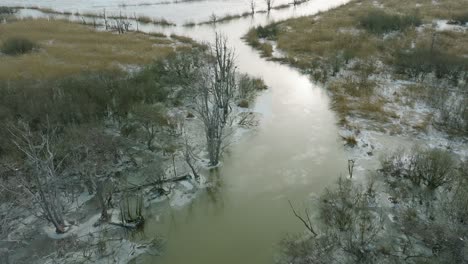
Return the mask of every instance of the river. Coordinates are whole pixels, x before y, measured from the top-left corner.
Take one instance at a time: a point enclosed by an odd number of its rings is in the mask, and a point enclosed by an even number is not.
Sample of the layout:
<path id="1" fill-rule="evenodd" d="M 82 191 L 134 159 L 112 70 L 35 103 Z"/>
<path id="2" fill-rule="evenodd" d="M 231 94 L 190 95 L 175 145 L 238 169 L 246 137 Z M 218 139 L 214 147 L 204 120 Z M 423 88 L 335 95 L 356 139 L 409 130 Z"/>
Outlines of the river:
<path id="1" fill-rule="evenodd" d="M 165 28 L 152 25 L 140 26 L 140 30 L 173 33 L 190 37 L 198 41 L 207 42 L 213 41 L 215 32 L 220 32 L 228 37 L 229 44 L 234 48 L 239 71 L 263 78 L 269 89 L 257 98 L 253 111 L 261 113 L 261 121 L 259 127 L 247 133 L 235 144 L 231 146 L 217 175 L 213 176 L 214 186 L 201 191 L 189 205 L 173 208 L 163 202 L 150 207 L 153 217 L 146 220 L 145 237 L 163 237 L 167 242 L 163 256 L 145 255 L 138 262 L 149 263 L 180 264 L 238 264 L 242 263 L 263 264 L 272 263 L 276 255 L 278 242 L 288 233 L 301 232 L 305 229 L 292 214 L 288 203 L 289 199 L 299 208 L 303 208 L 310 199 L 317 196 L 341 174 L 345 174 L 346 158 L 342 142 L 339 137 L 335 114 L 330 110 L 329 99 L 325 90 L 311 82 L 307 76 L 288 66 L 266 60 L 240 39 L 252 26 L 304 15 L 310 15 L 343 4 L 347 0 L 312 0 L 299 6 L 273 11 L 269 14 L 258 14 L 214 26 L 208 25 L 188 28 L 181 26 Z M 207 20 L 212 12 L 219 11 L 221 16 L 229 11 L 235 13 L 247 11 L 249 7 L 247 1 L 200 1 L 196 2 L 153 5 L 143 7 L 136 5 L 134 11 L 127 2 L 126 11 L 133 13 L 145 8 L 145 13 L 180 23 L 191 20 Z M 106 3 L 116 5 L 116 0 L 100 0 L 98 5 L 93 6 L 88 1 L 70 1 L 70 11 L 81 9 L 99 12 Z M 67 10 L 66 1 L 38 0 L 33 3 L 42 7 L 56 7 L 60 10 Z M 14 5 L 24 1 L 5 0 L 6 4 Z M 28 15 L 35 15 L 33 10 Z M 180 12 L 173 11 L 186 8 Z"/>

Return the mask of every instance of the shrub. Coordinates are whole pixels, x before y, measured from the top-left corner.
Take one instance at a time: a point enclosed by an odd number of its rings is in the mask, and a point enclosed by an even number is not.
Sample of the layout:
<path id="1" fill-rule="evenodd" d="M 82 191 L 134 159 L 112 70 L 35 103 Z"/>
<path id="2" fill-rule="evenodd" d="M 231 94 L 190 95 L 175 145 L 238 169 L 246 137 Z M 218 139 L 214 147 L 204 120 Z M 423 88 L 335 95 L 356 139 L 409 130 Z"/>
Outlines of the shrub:
<path id="1" fill-rule="evenodd" d="M 354 218 L 353 216 L 357 207 L 361 200 L 360 192 L 353 186 L 352 182 L 346 179 L 339 178 L 338 184 L 336 189 L 326 189 L 325 193 L 321 196 L 320 215 L 324 222 L 332 228 L 336 228 L 341 231 L 347 231 L 352 228 Z"/>
<path id="2" fill-rule="evenodd" d="M 385 159 L 381 164 L 383 172 L 390 176 L 407 178 L 415 185 L 425 184 L 431 191 L 450 182 L 454 179 L 455 173 L 455 167 L 456 163 L 451 154 L 445 151 L 437 149 L 424 150 L 414 149 L 409 153 L 405 154 L 399 153 Z"/>
<path id="3" fill-rule="evenodd" d="M 136 18 L 136 21 L 143 23 L 152 23 L 153 21 L 154 20 L 150 17 L 146 16 L 140 16 Z"/>
<path id="4" fill-rule="evenodd" d="M 248 108 L 249 106 L 249 101 L 246 100 L 242 100 L 238 102 L 238 106 L 242 108 Z"/>
<path id="5" fill-rule="evenodd" d="M 241 107 L 245 108 L 249 106 L 250 102 L 253 100 L 256 95 L 257 91 L 267 89 L 267 87 L 261 78 L 253 78 L 251 77 L 247 74 L 243 74 L 239 77 L 238 86 L 238 106 Z"/>
<path id="6" fill-rule="evenodd" d="M 14 37 L 16 38 L 11 38 L 4 41 L 0 49 L 4 54 L 15 56 L 13 55 L 19 55 L 27 53 L 33 51 L 36 47 L 37 49 L 37 44 L 27 39 L 19 37 Z"/>
<path id="7" fill-rule="evenodd" d="M 258 34 L 255 28 L 253 28 L 248 31 L 248 32 L 244 37 L 245 41 L 251 46 L 255 48 L 260 46 L 261 43 L 260 43 Z"/>
<path id="8" fill-rule="evenodd" d="M 424 184 L 430 189 L 433 190 L 451 181 L 452 180 L 455 166 L 455 162 L 450 153 L 442 150 L 436 149 L 431 150 L 423 151 L 421 153 L 417 153 L 414 158 L 413 161 L 412 171 L 413 177 L 418 177 L 422 179 Z"/>
<path id="9" fill-rule="evenodd" d="M 403 30 L 409 27 L 413 26 L 417 26 L 421 25 L 421 20 L 417 16 L 411 15 L 399 16 L 401 15 L 394 15 L 388 14 L 381 10 L 371 10 L 368 14 L 360 18 L 359 22 L 362 27 L 368 31 L 375 34 L 384 34 L 393 31 Z"/>
<path id="10" fill-rule="evenodd" d="M 443 104 L 439 109 L 439 114 L 436 119 L 436 125 L 441 129 L 445 130 L 451 134 L 460 135 L 467 135 L 468 131 L 468 99 L 463 91 L 457 91 L 447 100 Z"/>
<path id="11" fill-rule="evenodd" d="M 464 25 L 467 23 L 468 23 L 468 12 L 464 12 L 466 13 L 461 13 L 454 15 L 452 19 L 449 22 L 449 24 Z"/>
<path id="12" fill-rule="evenodd" d="M 9 15 L 13 14 L 17 12 L 17 9 L 11 7 L 1 6 L 0 7 L 0 15 Z"/>
<path id="13" fill-rule="evenodd" d="M 271 57 L 273 52 L 273 48 L 271 44 L 267 43 L 262 43 L 259 48 L 261 51 L 262 56 L 267 57 Z"/>
<path id="14" fill-rule="evenodd" d="M 257 33 L 259 38 L 264 38 L 272 40 L 275 40 L 277 36 L 278 31 L 277 26 L 277 24 L 271 24 L 264 27 L 260 26 L 257 27 L 256 30 Z"/>
<path id="15" fill-rule="evenodd" d="M 253 78 L 252 81 L 254 86 L 256 90 L 267 90 L 268 88 L 268 86 L 267 86 L 262 78 Z"/>

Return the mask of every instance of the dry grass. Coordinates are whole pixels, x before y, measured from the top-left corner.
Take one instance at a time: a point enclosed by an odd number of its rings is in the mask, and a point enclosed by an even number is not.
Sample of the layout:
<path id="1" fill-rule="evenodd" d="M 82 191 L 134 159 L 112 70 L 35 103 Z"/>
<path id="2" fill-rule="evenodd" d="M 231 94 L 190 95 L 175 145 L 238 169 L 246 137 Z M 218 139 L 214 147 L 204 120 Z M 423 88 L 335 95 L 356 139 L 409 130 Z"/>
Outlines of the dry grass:
<path id="1" fill-rule="evenodd" d="M 354 135 L 350 135 L 348 136 L 344 136 L 341 138 L 345 141 L 345 145 L 352 147 L 356 146 L 358 142 L 357 141 L 356 137 Z"/>
<path id="2" fill-rule="evenodd" d="M 430 45 L 433 31 L 429 29 L 419 33 L 410 27 L 396 37 L 383 39 L 382 36 L 377 36 L 366 31 L 359 24 L 359 20 L 373 10 L 379 9 L 374 2 L 383 4 L 385 13 L 400 15 L 414 15 L 422 18 L 423 23 L 430 23 L 435 19 L 453 19 L 467 9 L 463 1 L 451 0 L 439 1 L 439 5 L 434 5 L 430 0 L 421 0 L 413 5 L 403 0 L 376 1 L 370 0 L 353 1 L 346 5 L 315 16 L 302 17 L 285 21 L 278 24 L 278 32 L 276 36 L 278 48 L 286 52 L 288 56 L 295 59 L 295 65 L 304 68 L 313 68 L 312 61 L 319 60 L 329 62 L 331 57 L 341 54 L 362 59 L 378 56 L 382 61 L 387 61 L 391 51 L 410 48 L 412 43 L 416 41 L 416 47 L 422 47 Z M 454 54 L 468 54 L 468 34 L 461 32 L 442 32 L 438 34 L 437 44 L 441 50 Z M 250 32 L 250 37 L 254 35 Z"/>
<path id="3" fill-rule="evenodd" d="M 238 19 L 249 16 L 253 16 L 251 12 L 245 12 L 241 14 L 234 14 L 236 15 L 230 14 L 228 14 L 222 17 L 215 17 L 217 16 L 212 17 L 212 19 L 198 23 L 198 25 L 213 24 L 220 23 L 224 23 L 233 20 Z M 187 23 L 183 25 L 186 26 L 194 26 L 194 23 Z"/>
<path id="4" fill-rule="evenodd" d="M 349 116 L 357 116 L 381 123 L 387 123 L 393 118 L 398 118 L 394 112 L 386 111 L 384 106 L 396 102 L 386 102 L 378 89 L 383 87 L 372 80 L 371 76 L 379 74 L 397 79 L 415 79 L 407 72 L 398 70 L 399 65 L 405 65 L 401 58 L 402 51 L 433 50 L 442 54 L 441 58 L 455 58 L 451 60 L 446 59 L 435 65 L 441 69 L 437 78 L 457 78 L 456 74 L 450 76 L 450 71 L 458 66 L 463 67 L 462 58 L 468 56 L 468 36 L 467 32 L 444 31 L 436 31 L 432 21 L 442 19 L 454 21 L 462 20 L 466 15 L 466 2 L 455 0 L 434 1 L 428 0 L 407 1 L 403 0 L 355 0 L 345 5 L 317 15 L 291 19 L 249 31 L 244 38 L 249 44 L 263 52 L 261 38 L 277 41 L 277 47 L 287 55 L 285 61 L 309 73 L 314 80 L 324 83 L 331 92 L 331 106 L 338 114 L 340 125 L 347 126 Z M 413 103 L 417 100 L 426 100 L 435 96 L 426 90 L 416 86 L 400 92 L 405 98 L 404 103 Z M 365 27 L 362 20 L 372 14 L 385 14 L 388 19 L 381 19 L 377 16 Z M 415 129 L 425 130 L 430 123 L 429 119 L 415 125 Z M 382 27 L 386 32 L 375 32 L 368 27 Z M 453 84 L 460 79 L 446 79 Z M 425 27 L 415 28 L 421 22 Z M 419 65 L 417 55 L 414 60 Z M 461 62 L 455 65 L 452 61 Z M 382 66 L 375 62 L 383 62 Z M 434 34 L 437 35 L 433 44 Z M 396 96 L 396 100 L 403 100 Z"/>
<path id="5" fill-rule="evenodd" d="M 0 24 L 0 43 L 11 37 L 24 37 L 40 45 L 39 51 L 17 57 L 0 55 L 0 80 L 31 78 L 32 79 L 55 78 L 85 71 L 121 70 L 121 65 L 146 65 L 156 59 L 163 58 L 172 53 L 174 49 L 167 44 L 174 43 L 168 39 L 151 38 L 144 34 L 132 33 L 119 35 L 108 32 L 97 32 L 85 26 L 63 21 L 27 20 L 4 24 Z"/>

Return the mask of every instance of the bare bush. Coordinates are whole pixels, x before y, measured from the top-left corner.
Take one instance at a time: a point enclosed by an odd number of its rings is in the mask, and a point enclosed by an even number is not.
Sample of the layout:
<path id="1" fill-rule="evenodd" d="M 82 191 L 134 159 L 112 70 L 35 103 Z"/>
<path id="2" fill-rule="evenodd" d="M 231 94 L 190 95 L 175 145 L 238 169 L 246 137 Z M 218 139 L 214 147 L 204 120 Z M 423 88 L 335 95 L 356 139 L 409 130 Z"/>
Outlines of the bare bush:
<path id="1" fill-rule="evenodd" d="M 73 159 L 72 163 L 67 165 L 75 171 L 79 176 L 82 183 L 87 189 L 89 194 L 95 194 L 101 210 L 101 221 L 108 221 L 110 217 L 107 212 L 112 205 L 112 199 L 115 187 L 114 184 L 114 177 L 116 173 L 116 164 L 119 164 L 121 157 L 119 146 L 120 142 L 113 136 L 107 135 L 97 128 L 82 127 L 80 128 L 71 128 L 65 133 L 68 139 L 64 147 L 66 149 L 71 150 Z"/>
<path id="2" fill-rule="evenodd" d="M 455 134 L 462 135 L 468 133 L 468 97 L 465 92 L 459 91 L 445 101 L 439 109 L 439 114 L 436 120 L 436 124 L 441 128 L 446 131 L 451 132 L 451 134 Z"/>
<path id="3" fill-rule="evenodd" d="M 448 152 L 437 149 L 432 150 L 424 151 L 415 155 L 410 173 L 412 178 L 418 178 L 422 180 L 424 185 L 426 185 L 429 189 L 433 190 L 452 181 L 454 176 L 453 174 L 454 172 L 455 162 L 451 155 Z"/>
<path id="4" fill-rule="evenodd" d="M 61 189 L 63 184 L 64 170 L 62 166 L 64 159 L 59 159 L 54 148 L 55 133 L 54 129 L 49 128 L 43 133 L 36 137 L 31 131 L 28 126 L 12 126 L 10 130 L 14 143 L 17 147 L 26 157 L 25 165 L 27 170 L 23 176 L 23 186 L 41 209 L 42 215 L 55 226 L 57 234 L 66 232 L 66 226 L 64 216 L 64 210 L 63 197 Z"/>
<path id="5" fill-rule="evenodd" d="M 146 145 L 149 150 L 153 150 L 153 142 L 157 134 L 164 126 L 168 126 L 168 121 L 164 107 L 161 105 L 150 106 L 152 105 L 141 104 L 134 107 L 132 112 L 134 120 L 143 128 L 145 134 L 144 136 L 146 143 Z"/>
<path id="6" fill-rule="evenodd" d="M 401 153 L 393 155 L 382 161 L 382 171 L 389 176 L 405 178 L 409 179 L 414 185 L 418 185 L 423 184 L 432 190 L 451 182 L 454 178 L 454 170 L 456 163 L 452 156 L 447 152 L 439 149 L 421 150 L 416 148 L 408 153 L 401 154 Z"/>
<path id="7" fill-rule="evenodd" d="M 334 252 L 337 248 L 337 237 L 335 233 L 330 233 L 318 237 L 306 239 L 299 236 L 289 236 L 283 239 L 280 243 L 281 253 L 281 257 L 277 263 L 300 264 L 323 264 L 336 263 L 337 257 Z"/>
<path id="8" fill-rule="evenodd" d="M 340 178 L 335 189 L 328 189 L 320 198 L 320 221 L 325 227 L 317 231 L 311 227 L 312 222 L 307 211 L 305 216 L 301 216 L 293 209 L 294 213 L 312 233 L 314 237 L 296 238 L 287 238 L 282 243 L 284 254 L 283 258 L 285 263 L 342 263 L 343 259 L 348 258 L 354 263 L 374 263 L 378 257 L 379 253 L 377 249 L 380 242 L 378 236 L 382 233 L 383 219 L 381 214 L 374 211 L 368 204 L 367 196 L 373 193 L 368 190 L 373 188 L 372 185 L 368 186 L 367 190 L 363 191 L 349 180 Z"/>
<path id="9" fill-rule="evenodd" d="M 354 212 L 361 201 L 362 197 L 361 193 L 356 190 L 351 181 L 341 178 L 338 180 L 337 189 L 327 189 L 321 197 L 320 212 L 321 219 L 330 227 L 335 227 L 342 231 L 346 231 L 350 230 L 353 224 L 353 218 Z"/>

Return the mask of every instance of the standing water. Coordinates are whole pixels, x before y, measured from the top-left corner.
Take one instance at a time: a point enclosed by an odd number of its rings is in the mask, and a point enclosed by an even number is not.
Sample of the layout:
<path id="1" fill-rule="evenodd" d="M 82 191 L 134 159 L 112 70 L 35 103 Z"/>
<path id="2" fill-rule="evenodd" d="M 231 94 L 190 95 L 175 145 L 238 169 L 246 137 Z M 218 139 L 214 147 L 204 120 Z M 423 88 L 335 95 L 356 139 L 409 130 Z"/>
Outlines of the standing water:
<path id="1" fill-rule="evenodd" d="M 259 127 L 243 136 L 241 140 L 231 146 L 216 176 L 211 178 L 216 184 L 205 189 L 188 205 L 174 209 L 167 204 L 156 204 L 149 208 L 157 216 L 146 220 L 145 237 L 163 237 L 167 242 L 162 256 L 145 255 L 138 260 L 144 263 L 186 264 L 236 264 L 245 263 L 264 264 L 273 262 L 278 243 L 287 233 L 301 232 L 304 228 L 291 213 L 288 199 L 301 209 L 310 197 L 322 192 L 325 187 L 333 183 L 345 167 L 345 155 L 338 135 L 334 113 L 329 110 L 329 98 L 324 90 L 310 82 L 309 78 L 288 66 L 266 60 L 240 39 L 251 27 L 302 15 L 310 15 L 345 3 L 348 0 L 312 0 L 299 6 L 273 11 L 269 14 L 258 14 L 214 26 L 208 25 L 189 28 L 180 25 L 186 21 L 207 20 L 213 12 L 221 17 L 227 10 L 238 14 L 249 10 L 249 1 L 209 1 L 164 3 L 142 6 L 137 3 L 122 5 L 117 0 L 100 0 L 92 5 L 87 1 L 72 1 L 34 0 L 35 5 L 71 11 L 79 10 L 100 12 L 104 8 L 111 10 L 119 7 L 130 13 L 141 13 L 177 22 L 179 26 L 170 28 L 154 26 L 140 26 L 140 30 L 161 32 L 188 36 L 198 41 L 207 42 L 214 40 L 215 31 L 226 35 L 237 56 L 236 61 L 240 71 L 263 79 L 270 89 L 258 97 L 253 110 L 262 114 Z M 29 1 L 6 0 L 7 4 L 14 5 L 21 2 L 22 6 Z M 261 9 L 264 4 L 259 2 L 256 8 Z"/>

